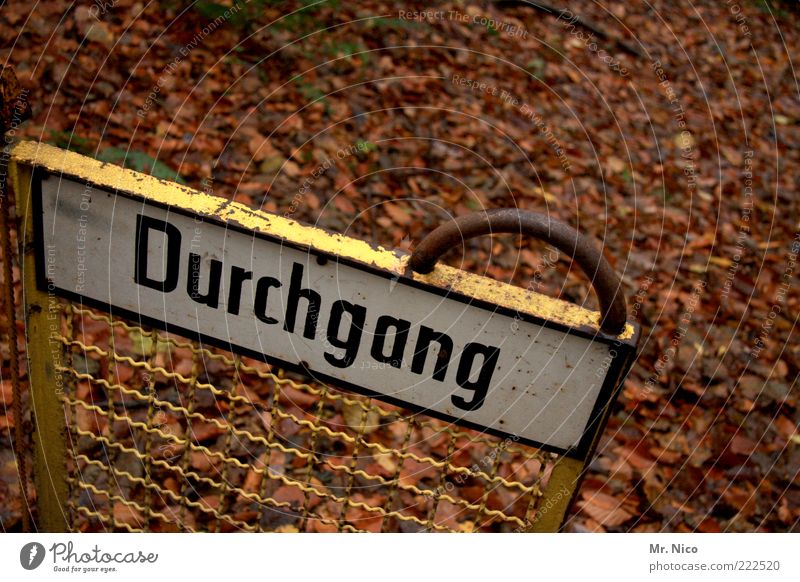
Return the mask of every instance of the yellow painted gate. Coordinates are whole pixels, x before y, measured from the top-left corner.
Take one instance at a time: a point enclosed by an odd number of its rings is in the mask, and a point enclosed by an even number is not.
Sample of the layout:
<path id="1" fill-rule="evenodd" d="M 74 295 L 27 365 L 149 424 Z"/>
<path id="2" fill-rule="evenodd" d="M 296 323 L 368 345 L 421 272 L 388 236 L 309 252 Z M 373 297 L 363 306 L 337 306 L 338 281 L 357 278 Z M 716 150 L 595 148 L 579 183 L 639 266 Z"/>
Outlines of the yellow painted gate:
<path id="1" fill-rule="evenodd" d="M 360 243 L 163 181 L 40 144 L 26 142 L 15 146 L 9 170 L 17 201 L 22 297 L 26 334 L 30 399 L 34 419 L 35 473 L 40 529 L 54 531 L 276 531 L 280 532 L 391 531 L 558 531 L 592 447 L 579 459 L 524 445 L 513 437 L 492 436 L 362 396 L 255 359 L 141 325 L 134 319 L 59 298 L 37 272 L 33 175 L 40 170 L 54 176 L 69 176 L 102 187 L 159 199 L 188 212 L 275 233 L 336 254 L 361 253 Z M 559 316 L 579 325 L 597 326 L 597 313 L 559 305 Z M 436 269 L 444 284 L 465 286 L 472 276 L 453 269 Z M 532 303 L 529 294 L 506 285 L 504 301 L 518 306 Z M 396 260 L 388 251 L 370 250 L 375 262 Z M 555 300 L 539 298 L 533 308 L 546 310 Z M 630 342 L 636 331 L 628 325 L 619 340 Z M 604 404 L 597 427 L 602 428 L 608 407 Z M 39 249 L 47 271 L 48 248 Z"/>

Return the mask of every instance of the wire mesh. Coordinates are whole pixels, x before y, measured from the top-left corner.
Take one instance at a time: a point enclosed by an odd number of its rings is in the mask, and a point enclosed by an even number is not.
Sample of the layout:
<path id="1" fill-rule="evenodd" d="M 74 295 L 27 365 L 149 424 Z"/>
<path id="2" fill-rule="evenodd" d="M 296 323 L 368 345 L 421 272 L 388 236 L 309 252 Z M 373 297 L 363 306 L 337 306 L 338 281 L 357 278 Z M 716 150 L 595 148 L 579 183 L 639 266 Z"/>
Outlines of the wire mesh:
<path id="1" fill-rule="evenodd" d="M 527 529 L 534 520 L 556 455 L 468 430 L 328 386 L 257 361 L 171 335 L 141 328 L 134 323 L 65 302 L 59 304 L 60 332 L 46 339 L 62 344 L 63 357 L 57 367 L 64 380 L 61 396 L 68 430 L 67 467 L 69 524 L 74 531 L 312 531 L 518 531 Z"/>

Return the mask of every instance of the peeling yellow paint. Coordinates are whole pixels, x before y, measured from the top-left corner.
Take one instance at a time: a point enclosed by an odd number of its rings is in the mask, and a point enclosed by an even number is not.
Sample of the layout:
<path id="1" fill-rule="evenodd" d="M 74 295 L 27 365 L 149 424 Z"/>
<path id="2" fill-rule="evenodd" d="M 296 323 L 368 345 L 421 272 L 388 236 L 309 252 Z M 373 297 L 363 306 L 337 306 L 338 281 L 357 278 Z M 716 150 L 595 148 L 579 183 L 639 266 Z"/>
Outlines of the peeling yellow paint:
<path id="1" fill-rule="evenodd" d="M 399 275 L 406 274 L 408 256 L 399 252 L 371 246 L 366 242 L 306 225 L 282 216 L 251 208 L 242 204 L 144 174 L 99 161 L 79 154 L 36 142 L 24 141 L 15 146 L 11 155 L 15 162 L 44 168 L 55 174 L 62 174 L 85 181 L 97 186 L 121 191 L 205 217 L 224 221 L 247 229 L 269 234 L 292 243 L 369 265 Z M 425 275 L 413 273 L 413 279 L 439 288 L 452 290 L 469 297 L 539 317 L 571 327 L 587 327 L 598 331 L 600 314 L 573 304 L 444 265 L 437 265 L 432 273 Z M 634 336 L 634 329 L 629 323 L 617 339 L 626 340 Z"/>

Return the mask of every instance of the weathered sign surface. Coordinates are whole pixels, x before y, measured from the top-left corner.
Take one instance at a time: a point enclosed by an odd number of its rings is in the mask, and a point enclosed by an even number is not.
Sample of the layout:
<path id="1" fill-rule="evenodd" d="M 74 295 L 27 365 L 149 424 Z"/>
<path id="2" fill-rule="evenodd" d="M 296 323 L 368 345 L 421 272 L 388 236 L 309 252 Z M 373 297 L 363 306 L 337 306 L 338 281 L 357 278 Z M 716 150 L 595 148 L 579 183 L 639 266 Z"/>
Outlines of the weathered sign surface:
<path id="1" fill-rule="evenodd" d="M 326 243 L 315 247 L 313 229 L 263 212 L 236 210 L 233 215 L 252 218 L 253 229 L 243 220 L 225 220 L 229 202 L 176 186 L 174 202 L 164 195 L 148 196 L 124 181 L 55 174 L 34 171 L 39 285 L 61 296 L 137 321 L 255 358 L 302 370 L 321 380 L 456 423 L 581 458 L 587 453 L 601 413 L 616 389 L 620 373 L 633 351 L 631 326 L 618 339 L 601 334 L 589 323 L 596 314 L 569 305 L 452 269 L 427 277 L 403 271 L 403 256 L 381 249 L 359 255 L 362 242 L 326 233 Z M 549 307 L 543 315 L 536 312 L 536 304 Z M 532 307 L 520 309 L 527 297 Z M 340 251 L 330 252 L 333 239 Z M 202 212 L 191 209 L 193 199 Z"/>

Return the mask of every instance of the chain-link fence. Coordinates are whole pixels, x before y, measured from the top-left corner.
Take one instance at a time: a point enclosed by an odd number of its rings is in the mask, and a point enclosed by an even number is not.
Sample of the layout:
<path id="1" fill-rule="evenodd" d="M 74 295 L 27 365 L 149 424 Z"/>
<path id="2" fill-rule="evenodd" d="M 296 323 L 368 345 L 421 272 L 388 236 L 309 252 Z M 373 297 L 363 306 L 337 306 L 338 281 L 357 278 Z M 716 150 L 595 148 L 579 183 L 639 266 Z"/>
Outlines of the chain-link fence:
<path id="1" fill-rule="evenodd" d="M 289 375 L 266 364 L 151 331 L 69 304 L 62 305 L 61 331 L 53 339 L 63 345 L 63 405 L 68 427 L 66 477 L 69 484 L 68 508 L 71 527 L 85 532 L 107 529 L 138 531 L 470 531 L 526 529 L 533 520 L 554 455 L 456 427 Z"/>

